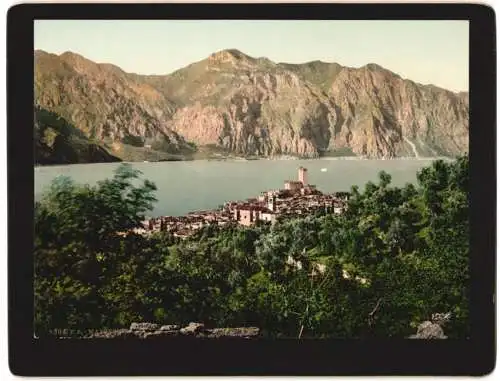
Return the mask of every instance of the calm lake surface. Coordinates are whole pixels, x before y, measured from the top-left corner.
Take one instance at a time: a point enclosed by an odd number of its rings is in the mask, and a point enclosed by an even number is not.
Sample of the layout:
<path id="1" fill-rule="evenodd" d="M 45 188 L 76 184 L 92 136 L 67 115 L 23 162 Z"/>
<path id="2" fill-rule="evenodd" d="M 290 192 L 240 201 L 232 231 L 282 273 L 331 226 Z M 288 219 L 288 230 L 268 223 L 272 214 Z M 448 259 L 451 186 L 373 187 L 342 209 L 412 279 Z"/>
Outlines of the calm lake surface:
<path id="1" fill-rule="evenodd" d="M 314 184 L 325 193 L 337 191 L 348 191 L 352 185 L 364 186 L 367 181 L 377 181 L 379 171 L 384 170 L 392 176 L 392 184 L 401 186 L 409 182 L 416 183 L 416 174 L 419 169 L 430 164 L 434 159 L 360 160 L 319 159 L 315 160 L 264 160 L 242 161 L 237 160 L 215 161 L 192 161 L 141 163 L 131 163 L 133 167 L 143 172 L 143 177 L 154 182 L 158 188 L 156 194 L 157 202 L 151 216 L 167 215 L 178 216 L 191 211 L 213 209 L 229 200 L 241 200 L 258 196 L 261 191 L 283 188 L 283 181 L 291 179 L 296 180 L 298 167 L 303 166 L 308 169 L 309 183 Z M 121 163 L 105 163 L 101 164 L 89 164 L 36 167 L 34 172 L 35 178 L 35 198 L 37 201 L 55 177 L 68 175 L 78 183 L 94 184 L 98 181 L 112 176 L 114 171 Z"/>

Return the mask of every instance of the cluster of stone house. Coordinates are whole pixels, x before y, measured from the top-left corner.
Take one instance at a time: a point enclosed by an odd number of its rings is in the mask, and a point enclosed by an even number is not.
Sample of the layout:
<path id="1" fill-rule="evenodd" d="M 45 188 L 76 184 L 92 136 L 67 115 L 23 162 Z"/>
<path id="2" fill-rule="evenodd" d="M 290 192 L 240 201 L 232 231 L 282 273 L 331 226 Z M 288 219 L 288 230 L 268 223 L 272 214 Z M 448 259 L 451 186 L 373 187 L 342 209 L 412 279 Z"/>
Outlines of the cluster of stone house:
<path id="1" fill-rule="evenodd" d="M 345 192 L 330 194 L 324 194 L 316 188 L 316 186 L 308 183 L 307 169 L 301 166 L 298 171 L 298 181 L 292 180 L 285 181 L 284 189 L 272 190 L 264 192 L 256 199 L 249 199 L 245 202 L 229 202 L 224 205 L 225 210 L 233 214 L 235 221 L 242 225 L 249 226 L 253 225 L 259 222 L 269 222 L 274 223 L 278 217 L 293 217 L 310 214 L 319 211 L 324 211 L 338 214 L 342 213 L 345 209 L 349 193 Z"/>
<path id="2" fill-rule="evenodd" d="M 165 216 L 149 219 L 143 222 L 143 228 L 142 232 L 152 232 L 163 231 L 171 233 L 176 237 L 184 238 L 205 226 L 212 225 L 223 226 L 234 221 L 233 220 L 232 216 L 223 210 L 212 210 L 210 211 L 199 211 L 190 213 L 184 216 L 175 217 L 173 216 Z"/>
<path id="3" fill-rule="evenodd" d="M 284 189 L 272 190 L 263 192 L 256 198 L 252 198 L 245 201 L 227 201 L 220 210 L 193 212 L 181 217 L 160 217 L 150 219 L 144 222 L 142 232 L 167 231 L 178 237 L 187 237 L 204 226 L 213 225 L 222 226 L 231 223 L 239 224 L 245 226 L 250 226 L 260 223 L 275 223 L 279 217 L 287 218 L 310 214 L 320 211 L 339 214 L 345 210 L 349 194 L 345 192 L 330 194 L 324 194 L 313 185 L 309 184 L 307 178 L 307 168 L 300 167 L 298 171 L 298 181 L 290 180 L 286 181 Z"/>

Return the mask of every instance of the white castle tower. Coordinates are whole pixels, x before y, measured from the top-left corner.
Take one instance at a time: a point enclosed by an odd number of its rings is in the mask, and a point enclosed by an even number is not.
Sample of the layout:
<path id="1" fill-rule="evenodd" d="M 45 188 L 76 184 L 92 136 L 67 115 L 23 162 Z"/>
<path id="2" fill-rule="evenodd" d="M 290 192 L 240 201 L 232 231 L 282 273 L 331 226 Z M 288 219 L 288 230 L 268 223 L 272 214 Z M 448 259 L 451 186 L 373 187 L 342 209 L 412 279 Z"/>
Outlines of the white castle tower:
<path id="1" fill-rule="evenodd" d="M 300 167 L 298 171 L 298 179 L 302 184 L 304 186 L 308 185 L 307 172 L 307 168 L 301 167 Z"/>
<path id="2" fill-rule="evenodd" d="M 270 195 L 272 196 L 268 196 L 267 205 L 268 209 L 274 212 L 276 211 L 276 196 L 274 195 Z"/>

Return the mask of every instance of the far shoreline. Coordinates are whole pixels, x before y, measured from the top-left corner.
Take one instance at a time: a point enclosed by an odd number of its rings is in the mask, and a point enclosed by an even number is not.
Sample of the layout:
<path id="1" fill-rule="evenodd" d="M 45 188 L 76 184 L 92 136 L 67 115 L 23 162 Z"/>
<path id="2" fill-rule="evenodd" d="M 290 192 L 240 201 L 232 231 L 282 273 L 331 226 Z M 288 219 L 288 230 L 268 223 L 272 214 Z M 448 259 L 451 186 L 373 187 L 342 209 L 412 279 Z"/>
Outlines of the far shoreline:
<path id="1" fill-rule="evenodd" d="M 425 161 L 446 160 L 451 161 L 456 158 L 446 156 L 424 157 L 406 156 L 386 158 L 371 158 L 356 156 L 340 156 L 336 157 L 332 156 L 316 157 L 315 158 L 286 156 L 280 157 L 254 157 L 250 158 L 226 156 L 228 157 L 212 158 L 169 160 L 147 161 L 126 161 L 100 162 L 76 163 L 59 163 L 43 164 L 35 163 L 33 168 L 44 167 L 56 167 L 82 165 L 107 164 L 146 164 L 161 163 L 184 162 L 218 162 L 225 161 L 232 162 L 269 161 L 373 161 L 400 161 L 404 160 L 409 161 Z"/>

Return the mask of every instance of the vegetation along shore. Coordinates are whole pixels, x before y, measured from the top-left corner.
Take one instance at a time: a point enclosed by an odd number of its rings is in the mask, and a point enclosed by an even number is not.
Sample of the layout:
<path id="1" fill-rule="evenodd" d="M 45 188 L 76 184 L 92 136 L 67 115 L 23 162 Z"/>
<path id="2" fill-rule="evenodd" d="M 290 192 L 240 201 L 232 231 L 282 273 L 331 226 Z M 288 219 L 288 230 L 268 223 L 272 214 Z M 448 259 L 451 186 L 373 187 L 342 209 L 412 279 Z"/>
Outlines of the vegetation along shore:
<path id="1" fill-rule="evenodd" d="M 253 223 L 242 223 L 242 211 L 230 210 L 238 219 L 225 224 L 206 224 L 185 237 L 177 236 L 167 229 L 157 229 L 145 235 L 140 230 L 155 202 L 156 186 L 127 164 L 121 164 L 112 177 L 93 186 L 76 184 L 68 178 L 58 178 L 35 205 L 35 332 L 38 338 L 55 330 L 81 331 L 90 330 L 128 330 L 133 322 L 150 322 L 159 326 L 170 325 L 187 326 L 191 322 L 203 322 L 208 330 L 220 327 L 258 327 L 260 337 L 325 338 L 347 338 L 410 337 L 420 324 L 439 312 L 447 315 L 446 337 L 466 339 L 469 335 L 469 283 L 468 158 L 463 156 L 453 160 L 437 160 L 417 173 L 417 183 L 398 187 L 391 185 L 391 177 L 382 171 L 377 182 L 368 182 L 363 189 L 355 187 L 338 199 L 320 198 L 331 207 L 302 209 L 302 201 L 296 202 L 301 213 L 285 214 L 286 218 L 266 219 L 263 211 Z M 261 201 L 278 212 L 280 205 L 269 194 Z M 305 189 L 307 181 L 303 174 L 301 185 L 293 179 L 288 186 L 294 189 Z M 301 198 L 316 192 L 310 186 Z"/>

